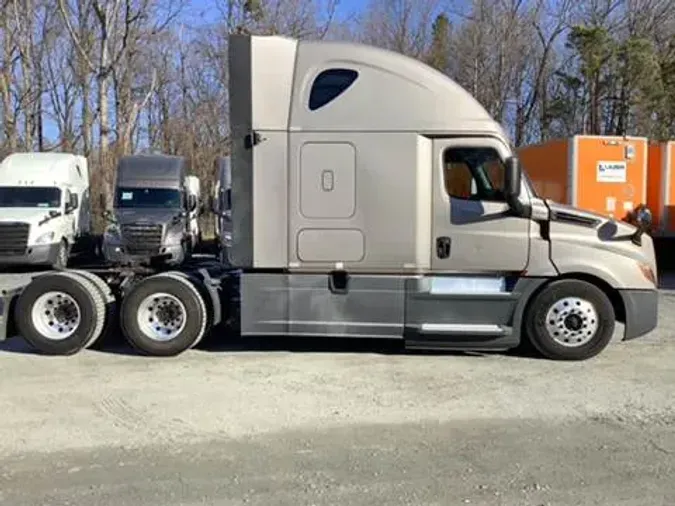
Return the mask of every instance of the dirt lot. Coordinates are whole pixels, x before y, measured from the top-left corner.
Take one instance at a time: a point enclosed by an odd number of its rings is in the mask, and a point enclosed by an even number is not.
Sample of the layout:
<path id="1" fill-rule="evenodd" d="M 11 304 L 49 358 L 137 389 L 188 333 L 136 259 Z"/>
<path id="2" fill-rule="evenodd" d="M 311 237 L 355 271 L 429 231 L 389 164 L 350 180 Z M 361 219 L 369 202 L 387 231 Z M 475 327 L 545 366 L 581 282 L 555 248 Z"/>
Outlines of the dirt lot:
<path id="1" fill-rule="evenodd" d="M 166 506 L 189 505 L 355 505 L 392 504 L 430 505 L 463 504 L 500 505 L 675 505 L 675 291 L 662 291 L 659 328 L 648 337 L 626 343 L 613 343 L 598 359 L 580 363 L 560 363 L 498 354 L 482 355 L 400 354 L 383 343 L 316 343 L 263 341 L 246 350 L 194 351 L 173 359 L 143 358 L 120 349 L 106 352 L 89 351 L 67 358 L 32 355 L 20 342 L 10 342 L 0 354 L 0 504 L 11 506 L 38 505 Z"/>

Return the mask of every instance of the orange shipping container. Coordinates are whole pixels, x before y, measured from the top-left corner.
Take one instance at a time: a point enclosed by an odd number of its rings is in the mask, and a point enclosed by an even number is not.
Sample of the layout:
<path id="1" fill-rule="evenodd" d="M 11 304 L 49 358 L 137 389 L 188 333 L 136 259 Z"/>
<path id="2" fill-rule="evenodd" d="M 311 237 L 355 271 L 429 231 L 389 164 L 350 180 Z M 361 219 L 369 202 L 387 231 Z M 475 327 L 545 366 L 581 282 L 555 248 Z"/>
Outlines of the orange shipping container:
<path id="1" fill-rule="evenodd" d="M 653 214 L 653 228 L 655 235 L 675 236 L 675 200 L 675 192 L 671 184 L 672 178 L 672 165 L 675 160 L 675 142 L 669 141 L 667 142 L 654 142 L 649 144 L 649 160 L 648 183 L 647 206 Z"/>
<path id="2" fill-rule="evenodd" d="M 549 199 L 619 219 L 625 218 L 628 212 L 647 200 L 648 142 L 646 138 L 633 137 L 577 135 L 567 139 L 554 140 L 540 144 L 525 146 L 518 150 L 518 155 L 527 173 L 540 196 Z"/>

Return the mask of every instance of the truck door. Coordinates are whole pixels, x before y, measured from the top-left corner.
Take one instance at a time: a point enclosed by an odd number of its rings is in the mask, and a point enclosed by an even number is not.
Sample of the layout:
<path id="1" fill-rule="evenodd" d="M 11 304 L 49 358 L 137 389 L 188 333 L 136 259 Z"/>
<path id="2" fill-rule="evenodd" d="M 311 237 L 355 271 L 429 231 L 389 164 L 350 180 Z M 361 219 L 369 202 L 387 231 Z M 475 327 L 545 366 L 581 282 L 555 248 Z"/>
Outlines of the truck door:
<path id="1" fill-rule="evenodd" d="M 528 261 L 530 220 L 512 215 L 503 193 L 504 181 L 504 161 L 509 153 L 505 145 L 495 139 L 485 138 L 437 139 L 433 141 L 432 224 L 432 244 L 431 267 L 434 272 L 511 272 L 524 270 Z"/>

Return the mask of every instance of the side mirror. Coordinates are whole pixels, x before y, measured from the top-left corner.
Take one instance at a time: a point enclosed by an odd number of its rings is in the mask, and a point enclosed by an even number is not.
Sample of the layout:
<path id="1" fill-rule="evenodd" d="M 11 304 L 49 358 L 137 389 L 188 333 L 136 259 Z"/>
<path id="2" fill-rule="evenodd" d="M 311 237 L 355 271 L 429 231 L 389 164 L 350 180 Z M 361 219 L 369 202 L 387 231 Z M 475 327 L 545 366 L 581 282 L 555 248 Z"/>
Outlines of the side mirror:
<path id="1" fill-rule="evenodd" d="M 528 209 L 523 205 L 519 199 L 521 193 L 522 171 L 520 163 L 517 157 L 511 155 L 505 162 L 504 195 L 511 210 L 516 216 L 526 217 L 528 214 Z"/>
<path id="2" fill-rule="evenodd" d="M 505 183 L 504 192 L 507 200 L 516 199 L 519 197 L 521 191 L 522 171 L 519 160 L 513 156 L 507 159 L 505 163 Z"/>
<path id="3" fill-rule="evenodd" d="M 75 210 L 79 207 L 79 202 L 78 195 L 76 194 L 70 194 L 70 201 L 66 203 L 65 209 L 66 213 L 70 213 Z"/>
<path id="4" fill-rule="evenodd" d="M 630 237 L 633 243 L 639 246 L 642 244 L 641 238 L 644 233 L 648 233 L 650 231 L 653 224 L 653 216 L 650 210 L 644 204 L 640 204 L 633 212 L 629 214 L 627 221 L 635 226 L 637 229 L 635 233 Z"/>

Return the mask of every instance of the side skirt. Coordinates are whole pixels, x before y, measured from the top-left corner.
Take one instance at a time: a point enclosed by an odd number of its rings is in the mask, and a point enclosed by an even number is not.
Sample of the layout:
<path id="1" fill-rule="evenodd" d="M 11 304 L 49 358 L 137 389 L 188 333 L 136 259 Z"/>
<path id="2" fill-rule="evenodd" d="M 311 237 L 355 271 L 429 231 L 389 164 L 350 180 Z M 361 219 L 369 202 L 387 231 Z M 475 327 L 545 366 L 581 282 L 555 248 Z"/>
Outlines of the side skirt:
<path id="1" fill-rule="evenodd" d="M 406 349 L 445 350 L 503 350 L 518 346 L 521 338 L 522 319 L 526 305 L 534 291 L 546 282 L 546 278 L 533 278 L 481 276 L 464 276 L 432 276 L 407 280 L 406 293 L 406 322 L 405 343 Z"/>

